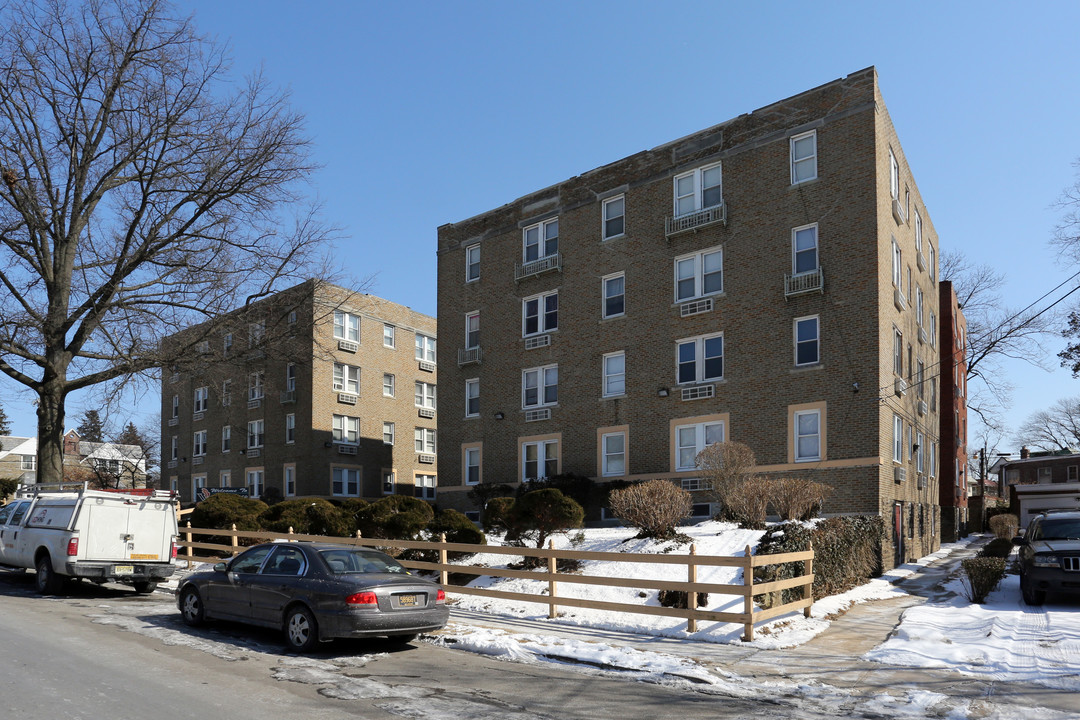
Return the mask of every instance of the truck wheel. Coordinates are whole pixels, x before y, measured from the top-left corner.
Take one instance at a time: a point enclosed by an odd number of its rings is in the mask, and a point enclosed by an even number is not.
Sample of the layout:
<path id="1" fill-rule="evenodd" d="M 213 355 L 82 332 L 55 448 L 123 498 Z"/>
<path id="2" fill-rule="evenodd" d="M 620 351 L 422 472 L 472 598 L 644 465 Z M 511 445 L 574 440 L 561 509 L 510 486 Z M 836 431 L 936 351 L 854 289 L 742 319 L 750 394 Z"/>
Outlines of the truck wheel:
<path id="1" fill-rule="evenodd" d="M 138 581 L 133 583 L 133 587 L 138 594 L 150 594 L 158 587 L 158 583 L 154 581 Z"/>
<path id="2" fill-rule="evenodd" d="M 318 635 L 318 626 L 314 616 L 308 608 L 299 605 L 291 608 L 285 613 L 284 629 L 288 646 L 295 651 L 304 653 L 312 651 L 319 644 Z"/>
<path id="3" fill-rule="evenodd" d="M 1046 591 L 1035 589 L 1030 582 L 1026 582 L 1023 576 L 1021 576 L 1020 585 L 1022 597 L 1025 603 L 1030 606 L 1040 606 L 1044 604 L 1046 595 Z"/>
<path id="4" fill-rule="evenodd" d="M 39 593 L 43 595 L 54 595 L 59 593 L 63 586 L 63 578 L 57 575 L 53 570 L 50 557 L 47 554 L 40 557 L 36 564 L 36 586 Z"/>
<path id="5" fill-rule="evenodd" d="M 192 627 L 202 625 L 205 619 L 204 610 L 200 595 L 194 587 L 188 587 L 182 592 L 180 603 L 180 607 L 184 623 Z"/>

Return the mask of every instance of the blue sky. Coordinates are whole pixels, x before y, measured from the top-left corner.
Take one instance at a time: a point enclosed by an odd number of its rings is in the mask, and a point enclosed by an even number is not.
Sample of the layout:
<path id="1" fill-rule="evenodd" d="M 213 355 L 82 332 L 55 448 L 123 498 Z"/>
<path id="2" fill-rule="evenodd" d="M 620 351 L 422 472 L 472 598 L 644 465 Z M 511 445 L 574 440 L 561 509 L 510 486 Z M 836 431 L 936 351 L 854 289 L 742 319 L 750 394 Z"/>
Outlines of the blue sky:
<path id="1" fill-rule="evenodd" d="M 436 229 L 609 162 L 669 141 L 875 64 L 890 113 L 944 250 L 957 249 L 1010 274 L 1002 293 L 1017 307 L 1027 305 L 1076 270 L 1058 264 L 1047 243 L 1061 214 L 1051 205 L 1076 178 L 1075 160 L 1080 156 L 1080 76 L 1076 38 L 1080 3 L 892 3 L 548 2 L 397 3 L 260 0 L 190 0 L 177 7 L 194 13 L 200 30 L 230 43 L 237 76 L 261 67 L 270 80 L 291 90 L 295 106 L 305 114 L 320 170 L 312 177 L 311 192 L 325 203 L 325 218 L 342 229 L 337 255 L 354 282 L 373 276 L 370 292 L 436 315 Z M 1008 420 L 1012 427 L 1058 398 L 1080 394 L 1080 383 L 1061 370 L 1049 373 L 1011 362 L 1004 368 L 1017 390 Z M 36 431 L 30 399 L 0 379 L 3 402 L 18 435 Z M 125 400 L 136 423 L 153 422 L 159 406 L 156 396 Z M 73 427 L 88 398 L 76 394 L 69 403 L 68 424 Z M 1048 366 L 1063 343 L 1051 340 Z"/>

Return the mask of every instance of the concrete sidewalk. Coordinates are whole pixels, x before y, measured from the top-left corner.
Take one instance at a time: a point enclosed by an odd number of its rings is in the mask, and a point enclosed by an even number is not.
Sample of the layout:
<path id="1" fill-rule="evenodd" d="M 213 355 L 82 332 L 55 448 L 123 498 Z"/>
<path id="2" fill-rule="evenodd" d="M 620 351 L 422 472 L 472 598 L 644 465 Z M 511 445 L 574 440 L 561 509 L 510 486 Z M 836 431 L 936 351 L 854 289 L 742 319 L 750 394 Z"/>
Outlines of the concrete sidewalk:
<path id="1" fill-rule="evenodd" d="M 950 578 L 960 572 L 960 560 L 976 555 L 984 541 L 976 541 L 894 583 L 909 595 L 854 605 L 843 615 L 833 620 L 829 628 L 801 647 L 779 650 L 760 649 L 751 645 L 710 643 L 681 639 L 648 636 L 541 621 L 489 615 L 481 612 L 452 610 L 451 622 L 496 628 L 512 632 L 599 643 L 690 658 L 705 666 L 758 682 L 820 683 L 866 697 L 918 689 L 968 701 L 974 709 L 1005 705 L 1030 708 L 1045 707 L 1080 717 L 1080 700 L 1076 694 L 1034 684 L 983 681 L 952 671 L 879 664 L 862 659 L 863 655 L 885 641 L 897 626 L 905 610 L 932 601 L 943 601 L 952 595 L 944 589 Z"/>

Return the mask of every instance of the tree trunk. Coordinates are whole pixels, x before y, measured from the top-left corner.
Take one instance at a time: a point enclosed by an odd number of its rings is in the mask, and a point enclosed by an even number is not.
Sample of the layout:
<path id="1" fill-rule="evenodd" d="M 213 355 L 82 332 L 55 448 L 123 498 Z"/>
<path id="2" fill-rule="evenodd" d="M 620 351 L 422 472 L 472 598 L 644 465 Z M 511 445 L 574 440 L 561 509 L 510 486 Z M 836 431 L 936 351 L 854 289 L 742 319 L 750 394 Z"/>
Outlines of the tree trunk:
<path id="1" fill-rule="evenodd" d="M 38 458 L 37 483 L 61 483 L 64 479 L 64 442 L 65 400 L 66 392 L 62 381 L 55 378 L 44 383 L 39 391 L 37 412 L 38 422 Z"/>

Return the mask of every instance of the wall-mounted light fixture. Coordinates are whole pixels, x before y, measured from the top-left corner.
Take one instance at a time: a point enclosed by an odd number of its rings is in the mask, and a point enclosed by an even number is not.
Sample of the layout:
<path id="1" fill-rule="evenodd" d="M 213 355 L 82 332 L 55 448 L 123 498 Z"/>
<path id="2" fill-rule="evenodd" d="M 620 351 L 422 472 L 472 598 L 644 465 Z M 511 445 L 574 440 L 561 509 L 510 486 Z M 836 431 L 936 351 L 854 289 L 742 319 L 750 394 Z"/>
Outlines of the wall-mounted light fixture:
<path id="1" fill-rule="evenodd" d="M 666 397 L 670 394 L 668 388 L 659 388 L 656 394 L 660 397 Z"/>
<path id="2" fill-rule="evenodd" d="M 494 415 L 494 419 L 499 420 L 501 420 L 505 418 L 504 413 L 500 412 L 496 412 Z"/>

